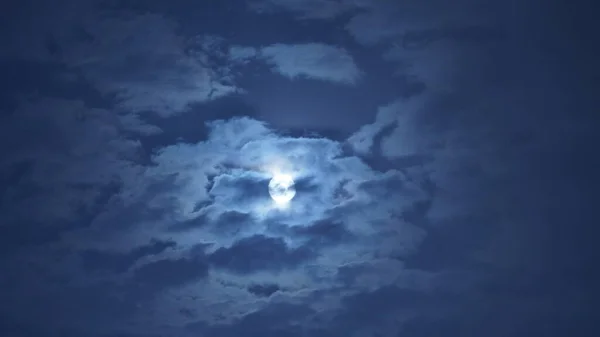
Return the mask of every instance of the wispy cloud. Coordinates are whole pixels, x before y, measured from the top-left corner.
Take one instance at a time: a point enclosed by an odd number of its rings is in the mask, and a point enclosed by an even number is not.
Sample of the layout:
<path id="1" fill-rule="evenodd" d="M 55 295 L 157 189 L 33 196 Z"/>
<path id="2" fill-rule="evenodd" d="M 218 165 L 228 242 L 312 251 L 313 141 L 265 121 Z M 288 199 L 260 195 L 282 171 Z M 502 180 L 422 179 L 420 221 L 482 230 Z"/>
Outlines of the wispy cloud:
<path id="1" fill-rule="evenodd" d="M 329 0 L 250 0 L 249 5 L 250 9 L 258 13 L 269 13 L 283 11 L 287 11 L 295 13 L 299 18 L 306 19 L 330 19 L 353 10 L 357 8 L 360 3 L 365 1 L 353 1 L 345 0 L 341 1 Z"/>
<path id="2" fill-rule="evenodd" d="M 69 67 L 81 71 L 85 77 L 104 94 L 114 95 L 120 100 L 122 108 L 133 111 L 152 112 L 162 116 L 168 116 L 185 110 L 190 104 L 209 101 L 236 92 L 236 87 L 230 80 L 227 68 L 217 69 L 210 61 L 210 57 L 218 57 L 212 47 L 214 38 L 208 37 L 201 37 L 197 39 L 188 39 L 176 34 L 176 24 L 157 14 L 123 17 L 101 17 L 91 18 L 82 23 L 86 38 L 76 42 L 65 41 L 65 45 L 61 46 L 61 58 Z"/>
<path id="3" fill-rule="evenodd" d="M 350 54 L 345 50 L 341 48 L 324 44 L 316 43 L 309 44 L 288 45 L 282 44 L 275 44 L 261 49 L 261 57 L 273 66 L 273 70 L 283 75 L 292 79 L 299 78 L 304 78 L 321 80 L 344 84 L 354 84 L 361 78 L 361 72 Z"/>

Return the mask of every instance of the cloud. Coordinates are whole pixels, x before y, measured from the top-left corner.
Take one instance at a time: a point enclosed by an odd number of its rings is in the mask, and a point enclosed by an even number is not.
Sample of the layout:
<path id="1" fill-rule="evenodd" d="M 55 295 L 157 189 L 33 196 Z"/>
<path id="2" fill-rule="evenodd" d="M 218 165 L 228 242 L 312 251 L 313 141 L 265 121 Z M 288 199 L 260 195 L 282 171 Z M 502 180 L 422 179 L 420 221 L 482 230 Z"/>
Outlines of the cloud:
<path id="1" fill-rule="evenodd" d="M 253 284 L 248 287 L 248 291 L 259 297 L 269 297 L 275 293 L 276 292 L 280 290 L 280 287 L 276 284 L 271 283 L 268 283 L 264 284 Z"/>
<path id="2" fill-rule="evenodd" d="M 175 330 L 194 322 L 208 330 L 235 331 L 256 312 L 267 312 L 272 304 L 297 305 L 308 313 L 318 312 L 336 323 L 336 317 L 353 317 L 356 313 L 339 311 L 344 298 L 374 293 L 383 286 L 403 287 L 405 293 L 434 291 L 442 286 L 434 275 L 444 268 L 429 263 L 429 247 L 444 246 L 438 237 L 429 236 L 429 212 L 438 206 L 426 173 L 418 170 L 377 170 L 362 159 L 379 150 L 388 158 L 432 151 L 427 145 L 429 120 L 420 103 L 400 100 L 381 109 L 374 124 L 361 130 L 347 141 L 357 149 L 346 148 L 344 143 L 325 138 L 295 137 L 278 132 L 266 123 L 249 118 L 236 118 L 207 122 L 207 136 L 195 143 L 179 143 L 158 148 L 145 162 L 129 156 L 115 170 L 114 177 L 106 181 L 91 175 L 89 179 L 96 184 L 118 182 L 118 187 L 94 213 L 88 225 L 68 229 L 48 242 L 67 246 L 72 253 L 62 257 L 61 268 L 51 266 L 52 272 L 86 289 L 105 284 L 99 291 L 118 294 L 127 293 L 126 300 L 136 304 L 124 309 L 123 317 L 140 317 L 159 307 L 164 321 L 169 321 Z M 290 172 L 296 180 L 297 196 L 286 210 L 276 209 L 265 186 L 275 170 Z M 383 145 L 399 127 L 420 130 L 423 145 L 412 152 L 396 154 Z M 117 135 L 131 134 L 131 128 L 117 119 L 111 124 L 104 121 L 100 125 L 114 125 L 106 138 L 91 144 L 108 144 L 104 154 L 119 153 L 128 142 L 114 144 Z M 300 319 L 307 327 L 324 325 L 313 321 L 313 314 L 290 316 L 290 322 Z M 446 263 L 459 268 L 466 258 L 460 253 L 448 254 Z M 390 311 L 408 318 L 422 313 L 400 306 Z M 84 165 L 97 164 L 95 155 L 77 157 Z M 107 307 L 118 306 L 119 296 L 107 298 Z M 43 150 L 32 151 L 31 159 L 44 158 Z M 423 312 L 437 311 L 434 304 L 422 307 Z M 99 308 L 98 316 L 111 318 Z M 39 179 L 50 186 L 53 179 Z M 88 268 L 84 275 L 76 266 Z M 363 324 L 381 324 L 377 319 Z M 230 315 L 227 321 L 218 315 Z M 113 325 L 127 326 L 119 321 Z M 87 148 L 80 142 L 77 148 Z"/>
<path id="3" fill-rule="evenodd" d="M 315 222 L 306 226 L 292 228 L 293 235 L 302 238 L 308 238 L 308 245 L 315 245 L 331 243 L 343 243 L 353 239 L 353 234 L 345 228 L 342 223 L 332 221 L 332 219 L 327 219 L 327 220 Z"/>
<path id="4" fill-rule="evenodd" d="M 269 13 L 283 11 L 288 11 L 298 15 L 299 18 L 304 19 L 330 19 L 353 10 L 362 2 L 360 1 L 355 1 L 315 0 L 254 0 L 249 2 L 250 9 L 258 13 Z"/>
<path id="5" fill-rule="evenodd" d="M 276 44 L 265 47 L 261 49 L 261 56 L 265 61 L 273 66 L 273 70 L 290 79 L 303 78 L 320 80 L 349 85 L 354 84 L 359 80 L 362 74 L 352 57 L 347 51 L 341 48 L 318 43 L 292 45 Z"/>
<path id="6" fill-rule="evenodd" d="M 529 32 L 514 31 L 501 5 L 468 0 L 448 4 L 441 1 L 285 0 L 252 1 L 252 15 L 226 4 L 189 6 L 103 2 L 99 12 L 96 1 L 61 0 L 50 5 L 28 0 L 3 13 L 5 30 L 19 32 L 0 53 L 4 68 L 12 68 L 14 58 L 24 58 L 25 65 L 13 68 L 5 82 L 12 111 L 4 111 L 0 119 L 0 266 L 5 273 L 0 273 L 0 335 L 121 336 L 268 336 L 429 335 L 444 332 L 480 335 L 481 321 L 500 328 L 494 335 L 521 333 L 521 326 L 536 332 L 538 322 L 557 322 L 559 332 L 578 315 L 594 282 L 589 270 L 595 234 L 585 226 L 593 216 L 594 181 L 592 123 L 582 123 L 587 100 L 580 100 L 574 73 L 554 71 L 571 51 L 554 54 L 538 44 L 539 33 L 560 30 L 523 17 Z M 248 107 L 212 101 L 235 92 L 237 100 L 252 103 L 255 96 L 238 88 L 238 76 L 261 61 L 281 76 L 355 86 L 376 109 L 363 111 L 374 119 L 347 137 L 275 129 L 256 109 L 246 118 Z M 297 194 L 286 209 L 277 207 L 268 194 L 267 183 L 275 172 L 287 172 L 295 178 Z M 421 82 L 422 92 L 398 99 L 393 82 Z M 272 40 L 287 36 L 284 27 L 305 27 L 312 25 L 298 41 Z M 49 95 L 81 98 L 74 100 L 28 96 L 22 92 L 33 88 Z M 226 22 L 224 35 L 193 35 L 195 30 L 217 32 L 216 22 Z M 324 44 L 348 34 L 354 40 L 345 45 Z M 257 19 L 259 30 L 237 31 Z M 289 83 L 301 90 L 318 82 Z M 349 50 L 360 52 L 360 70 Z M 325 33 L 318 41 L 310 29 Z M 202 12 L 218 19 L 204 21 Z M 501 28 L 517 34 L 503 35 Z M 45 15 L 29 15 L 35 9 Z"/>
<path id="7" fill-rule="evenodd" d="M 481 90 L 484 84 L 492 82 L 501 83 L 510 69 L 506 63 L 507 51 L 516 47 L 511 46 L 501 30 L 485 26 L 467 26 L 458 28 L 449 28 L 416 33 L 414 39 L 409 35 L 400 43 L 394 43 L 383 56 L 384 60 L 391 62 L 396 65 L 396 75 L 414 78 L 426 84 L 429 90 L 440 93 L 455 93 L 462 94 L 466 92 L 474 93 Z"/>
<path id="8" fill-rule="evenodd" d="M 40 61 L 53 61 L 61 51 L 61 42 L 68 43 L 76 40 L 81 37 L 77 25 L 81 21 L 95 15 L 94 0 L 59 0 L 50 5 L 41 1 L 32 1 L 16 3 L 4 7 L 3 12 L 4 18 L 11 18 L 11 20 L 3 20 L 6 28 L 2 30 L 3 46 L 0 56 L 3 59 L 20 59 Z M 26 29 L 35 25 L 38 29 Z M 45 12 L 46 16 L 38 15 Z M 17 31 L 22 34 L 12 34 Z M 65 11 L 65 7 L 71 10 Z"/>
<path id="9" fill-rule="evenodd" d="M 220 57 L 211 52 L 214 38 L 208 37 L 201 37 L 197 39 L 188 39 L 176 34 L 176 24 L 157 14 L 145 14 L 136 16 L 114 17 L 93 17 L 82 23 L 86 38 L 76 42 L 64 41 L 62 47 L 62 59 L 70 68 L 78 70 L 102 93 L 116 96 L 120 102 L 121 108 L 133 111 L 146 112 L 150 111 L 162 116 L 169 116 L 187 109 L 190 104 L 209 101 L 235 92 L 236 88 L 228 79 L 228 68 L 216 69 L 211 62 L 211 57 Z"/>
<path id="10" fill-rule="evenodd" d="M 228 58 L 216 48 L 223 40 L 211 35 L 185 36 L 178 33 L 178 23 L 158 13 L 135 14 L 101 5 L 95 0 L 81 1 L 61 0 L 52 7 L 34 0 L 36 10 L 47 13 L 48 17 L 42 19 L 20 5 L 11 8 L 11 15 L 20 18 L 9 23 L 9 32 L 22 31 L 24 35 L 15 41 L 12 33 L 8 38 L 9 44 L 0 57 L 10 60 L 18 59 L 30 61 L 34 65 L 61 65 L 66 71 L 62 76 L 76 82 L 91 85 L 105 97 L 116 98 L 120 109 L 148 114 L 149 112 L 165 117 L 187 110 L 191 104 L 211 101 L 237 92 L 230 66 L 220 61 Z M 33 24 L 40 29 L 28 30 Z"/>
<path id="11" fill-rule="evenodd" d="M 235 174 L 226 174 L 220 175 L 214 179 L 213 187 L 209 192 L 212 197 L 214 197 L 216 202 L 223 205 L 230 205 L 229 208 L 240 211 L 250 211 L 263 205 L 271 202 L 268 191 L 264 187 L 268 182 L 269 178 L 267 175 L 253 172 L 247 172 Z"/>
<path id="12" fill-rule="evenodd" d="M 1 128 L 4 139 L 1 151 L 0 169 L 13 177 L 3 186 L 2 221 L 9 232 L 1 237 L 11 237 L 8 233 L 19 228 L 23 231 L 23 243 L 36 237 L 35 242 L 45 241 L 44 236 L 52 239 L 56 235 L 42 234 L 48 229 L 69 229 L 79 221 L 90 221 L 85 219 L 101 209 L 103 204 L 117 192 L 124 179 L 136 170 L 135 162 L 140 158 L 141 148 L 139 142 L 125 135 L 135 126 L 147 127 L 141 123 L 124 122 L 119 116 L 102 109 L 89 108 L 83 102 L 60 99 L 34 98 L 23 102 L 13 113 L 5 116 Z M 20 139 L 16 145 L 10 146 L 16 139 Z M 32 229 L 39 226 L 38 230 Z"/>
<path id="13" fill-rule="evenodd" d="M 415 34 L 420 34 L 450 27 L 460 27 L 476 25 L 482 23 L 489 23 L 500 13 L 505 13 L 501 4 L 493 4 L 483 8 L 477 1 L 465 0 L 450 5 L 443 1 L 438 0 L 418 1 L 413 0 L 400 2 L 389 0 L 378 1 L 352 0 L 335 1 L 331 0 L 262 0 L 250 2 L 250 9 L 260 13 L 287 12 L 292 13 L 298 19 L 329 20 L 346 14 L 350 19 L 345 28 L 357 42 L 368 46 L 393 41 L 399 42 L 406 38 L 410 39 Z"/>
<path id="14" fill-rule="evenodd" d="M 224 248 L 220 248 L 210 255 L 210 260 L 216 267 L 225 268 L 234 272 L 246 274 L 252 272 L 256 272 L 264 270 L 271 270 L 276 271 L 284 269 L 296 267 L 303 262 L 309 260 L 312 256 L 312 252 L 306 247 L 294 248 L 290 249 L 282 238 L 270 237 L 262 235 L 254 235 L 240 240 L 230 247 Z"/>
<path id="15" fill-rule="evenodd" d="M 180 314 L 178 306 L 163 304 L 171 298 L 161 290 L 176 291 L 185 297 L 200 296 L 208 311 L 236 312 L 240 317 L 263 306 L 255 299 L 286 295 L 288 291 L 331 291 L 338 279 L 335 272 L 340 265 L 369 260 L 377 256 L 403 256 L 419 245 L 423 235 L 422 230 L 403 222 L 400 215 L 404 209 L 412 209 L 414 202 L 429 198 L 417 182 L 422 178 L 391 171 L 385 174 L 373 170 L 360 159 L 342 151 L 343 144 L 326 138 L 296 138 L 278 134 L 264 123 L 248 118 L 208 122 L 209 132 L 206 139 L 195 144 L 182 143 L 164 147 L 154 153 L 148 166 L 124 180 L 122 188 L 112 201 L 111 208 L 99 213 L 90 226 L 69 232 L 64 238 L 76 247 L 86 247 L 80 253 L 89 269 L 106 271 L 87 275 L 88 279 L 107 277 L 105 272 L 122 272 L 116 279 L 129 287 L 141 283 L 142 289 L 137 292 L 142 298 L 151 296 L 161 303 L 166 315 L 176 315 L 178 320 L 200 320 L 213 325 L 218 320 L 214 315 L 198 311 L 193 318 Z M 278 209 L 270 198 L 266 186 L 274 169 L 286 170 L 295 176 L 298 192 L 287 210 Z M 223 303 L 219 296 L 230 291 L 238 289 L 248 295 Z M 373 278 L 368 287 L 375 287 L 390 280 Z M 394 266 L 390 264 L 380 270 L 391 275 Z M 332 303 L 324 300 L 317 305 L 332 307 Z M 365 287 L 355 281 L 356 292 Z M 205 283 L 206 291 L 193 290 Z M 130 250 L 132 243 L 138 243 L 139 249 Z M 153 248 L 159 242 L 166 243 Z M 283 302 L 296 300 L 292 297 Z"/>
<path id="16" fill-rule="evenodd" d="M 159 289 L 181 286 L 187 283 L 196 281 L 207 277 L 209 269 L 207 263 L 201 259 L 196 257 L 189 258 L 169 259 L 159 260 L 142 265 L 134 271 L 133 278 L 133 282 L 142 286 Z"/>
<path id="17" fill-rule="evenodd" d="M 36 265 L 44 265 L 57 277 L 67 278 L 81 290 L 66 290 L 57 285 L 51 285 L 70 294 L 93 291 L 111 295 L 104 299 L 92 298 L 90 303 L 107 303 L 95 311 L 87 311 L 78 316 L 82 322 L 90 322 L 92 313 L 100 321 L 139 332 L 169 321 L 171 332 L 218 332 L 225 335 L 247 330 L 257 334 L 280 333 L 291 327 L 335 336 L 349 329 L 347 322 L 351 318 L 356 327 L 376 331 L 380 327 L 399 332 L 415 317 L 446 317 L 471 278 L 460 269 L 475 260 L 471 244 L 490 235 L 488 230 L 445 211 L 439 218 L 431 218 L 432 212 L 453 198 L 432 188 L 429 174 L 414 168 L 378 171 L 361 159 L 379 148 L 391 159 L 396 157 L 382 144 L 395 133 L 385 131 L 386 127 L 426 130 L 431 124 L 420 103 L 400 100 L 381 110 L 374 124 L 359 131 L 363 135 L 350 137 L 349 144 L 363 144 L 357 152 L 332 139 L 295 137 L 278 133 L 267 124 L 250 118 L 235 118 L 207 123 L 209 132 L 203 141 L 165 146 L 154 153 L 147 164 L 127 162 L 126 168 L 138 167 L 133 174 L 118 175 L 121 187 L 87 227 L 74 229 L 52 241 L 70 247 L 71 253 L 63 253 L 60 266 L 36 258 Z M 290 171 L 296 178 L 298 195 L 287 210 L 277 210 L 267 194 L 266 183 L 275 168 Z M 484 185 L 436 173 L 436 184 L 462 194 L 459 198 L 465 202 L 469 193 Z M 289 310 L 288 314 L 281 313 L 279 325 L 263 328 L 252 325 L 274 315 L 274 308 Z M 161 310 L 153 322 L 145 321 L 131 327 L 129 319 L 148 317 L 153 310 Z M 127 301 L 130 306 L 120 308 L 118 321 L 108 310 L 119 307 L 120 301 Z M 38 288 L 40 294 L 53 298 L 55 289 Z M 432 225 L 446 227 L 442 235 L 433 234 Z M 62 308 L 58 319 L 64 320 L 71 311 Z M 65 307 L 80 303 L 65 296 Z M 26 312 L 31 304 L 21 303 L 18 312 Z M 21 286 L 9 285 L 16 293 L 23 293 Z M 474 240 L 458 238 L 468 231 Z M 431 153 L 432 148 L 424 146 L 416 150 Z M 85 266 L 88 272 L 83 273 L 74 266 Z M 462 222 L 464 227 L 452 225 L 451 221 Z M 434 134 L 419 133 L 426 140 Z M 448 268 L 460 270 L 453 275 Z M 412 117 L 403 120 L 403 112 Z M 443 186 L 450 182 L 461 186 Z M 436 255 L 445 250 L 443 259 Z"/>
<path id="18" fill-rule="evenodd" d="M 335 334 L 341 336 L 355 330 L 371 333 L 392 333 L 397 334 L 403 332 L 403 324 L 417 315 L 417 317 L 437 316 L 441 313 L 448 310 L 451 305 L 451 300 L 441 301 L 439 297 L 431 296 L 431 293 L 404 289 L 391 285 L 382 287 L 369 291 L 347 296 L 342 301 L 341 310 L 336 313 L 326 329 Z"/>
<path id="19" fill-rule="evenodd" d="M 257 56 L 259 52 L 256 48 L 252 47 L 238 46 L 234 45 L 229 48 L 228 54 L 228 58 L 232 61 L 239 64 L 245 64 L 251 61 Z"/>
<path id="20" fill-rule="evenodd" d="M 121 254 L 110 252 L 104 252 L 97 250 L 87 250 L 82 252 L 83 268 L 90 271 L 108 271 L 116 273 L 122 273 L 127 271 L 140 259 L 147 256 L 157 255 L 170 248 L 174 248 L 177 244 L 172 241 L 159 241 L 155 240 L 148 244 L 136 248 L 126 254 Z"/>
<path id="21" fill-rule="evenodd" d="M 457 134 L 463 126 L 461 118 L 465 118 L 466 109 L 464 104 L 447 95 L 432 90 L 412 97 L 399 99 L 379 108 L 373 123 L 364 125 L 348 138 L 347 142 L 353 149 L 362 155 L 369 156 L 373 153 L 384 157 L 398 165 L 404 160 L 409 163 L 411 158 L 427 157 L 441 159 L 447 156 L 461 156 L 472 150 L 458 139 Z M 412 161 L 417 164 L 424 161 Z"/>
<path id="22" fill-rule="evenodd" d="M 147 137 L 142 117 L 106 119 L 104 109 L 57 127 L 56 134 L 67 134 L 90 122 L 107 133 L 90 133 L 89 144 L 66 138 L 64 152 L 82 154 L 72 157 L 73 162 L 89 168 L 86 176 L 70 176 L 59 179 L 45 173 L 35 183 L 46 187 L 86 178 L 92 186 L 116 184 L 100 207 L 91 210 L 86 225 L 69 228 L 45 241 L 42 250 L 54 244 L 69 247 L 59 267 L 37 260 L 40 265 L 46 265 L 57 278 L 67 279 L 83 288 L 114 294 L 107 298 L 106 307 L 118 306 L 119 301 L 131 301 L 131 307 L 123 308 L 123 317 L 143 317 L 160 308 L 162 318 L 131 329 L 139 331 L 169 321 L 175 332 L 194 321 L 208 330 L 237 331 L 247 316 L 250 321 L 253 312 L 268 312 L 270 304 L 295 305 L 309 313 L 322 313 L 330 319 L 338 316 L 342 298 L 392 285 L 406 287 L 405 291 L 431 291 L 437 287 L 430 274 L 406 269 L 404 262 L 412 263 L 411 267 L 438 270 L 425 262 L 428 252 L 418 255 L 422 243 L 435 246 L 436 238 L 427 243 L 429 228 L 425 212 L 436 207 L 426 171 L 383 169 L 365 160 L 379 151 L 389 159 L 431 151 L 428 140 L 434 135 L 426 132 L 430 122 L 428 108 L 418 101 L 399 100 L 381 109 L 374 124 L 360 130 L 345 143 L 322 137 L 297 137 L 280 132 L 264 122 L 245 117 L 207 122 L 200 141 L 189 143 L 181 142 L 160 147 L 141 160 L 138 151 L 124 152 L 130 142 L 129 137 Z M 266 188 L 269 178 L 278 170 L 294 175 L 298 193 L 286 211 L 275 207 Z M 423 138 L 411 152 L 397 153 L 384 145 L 400 126 Z M 28 151 L 34 169 L 49 151 L 42 146 Z M 312 314 L 290 317 L 290 322 L 300 319 L 307 326 L 324 326 L 313 321 Z M 118 163 L 113 170 L 98 170 L 93 166 L 102 166 L 97 159 Z M 447 258 L 460 267 L 461 254 Z M 96 314 L 109 320 L 111 316 L 100 308 Z M 113 326 L 128 327 L 124 319 L 115 321 Z M 68 111 L 66 103 L 56 110 Z M 39 134 L 52 141 L 56 136 Z M 107 180 L 103 174 L 107 172 L 114 172 Z M 24 303 L 20 310 L 26 311 L 29 304 Z M 101 159 L 93 150 L 102 150 Z M 422 284 L 435 284 L 428 289 Z M 82 320 L 91 319 L 82 313 Z"/>
<path id="23" fill-rule="evenodd" d="M 240 149 L 248 143 L 254 140 L 269 138 L 274 136 L 274 132 L 263 122 L 247 117 L 239 117 L 226 120 L 218 120 L 206 122 L 210 129 L 209 140 L 215 144 L 221 144 L 229 148 Z"/>
<path id="24" fill-rule="evenodd" d="M 466 0 L 450 5 L 444 1 L 434 0 L 428 1 L 407 1 L 401 2 L 393 1 L 363 2 L 367 9 L 352 17 L 346 27 L 349 33 L 360 43 L 367 45 L 394 42 L 400 42 L 405 39 L 410 39 L 414 34 L 419 35 L 423 33 L 434 32 L 452 27 L 461 27 L 478 25 L 483 23 L 492 24 L 499 11 L 500 5 L 495 4 L 484 8 L 479 5 L 476 1 Z"/>
<path id="25" fill-rule="evenodd" d="M 238 336 L 243 333 L 246 336 L 276 336 L 284 332 L 289 336 L 301 336 L 301 332 L 297 330 L 301 327 L 293 323 L 298 321 L 302 318 L 314 314 L 312 310 L 305 305 L 285 303 L 276 303 L 270 305 L 262 310 L 257 311 L 247 315 L 234 324 L 230 325 L 216 325 L 210 326 L 205 330 L 212 334 L 222 336 Z M 195 332 L 192 326 L 191 331 Z"/>
<path id="26" fill-rule="evenodd" d="M 219 214 L 218 218 L 211 223 L 215 231 L 219 232 L 220 235 L 224 235 L 234 237 L 241 232 L 244 231 L 250 227 L 253 220 L 253 216 L 249 213 L 244 213 L 233 211 L 225 211 Z"/>
<path id="27" fill-rule="evenodd" d="M 380 144 L 375 144 L 375 141 L 378 135 L 382 133 L 386 127 L 394 127 L 396 123 L 396 116 L 398 112 L 400 102 L 394 102 L 378 109 L 374 123 L 364 125 L 350 136 L 347 141 L 353 148 L 358 153 L 362 155 L 368 155 L 377 151 Z"/>

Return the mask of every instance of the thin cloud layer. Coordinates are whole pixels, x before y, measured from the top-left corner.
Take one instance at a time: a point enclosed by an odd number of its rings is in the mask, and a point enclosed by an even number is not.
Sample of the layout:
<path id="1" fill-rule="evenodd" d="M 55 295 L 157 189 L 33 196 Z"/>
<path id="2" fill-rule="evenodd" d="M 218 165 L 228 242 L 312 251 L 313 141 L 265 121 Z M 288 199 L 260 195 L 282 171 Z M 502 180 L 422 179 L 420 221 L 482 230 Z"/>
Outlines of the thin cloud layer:
<path id="1" fill-rule="evenodd" d="M 261 49 L 261 55 L 267 62 L 271 64 L 276 72 L 291 79 L 300 78 L 304 78 L 321 80 L 344 84 L 353 84 L 357 82 L 361 76 L 361 72 L 348 52 L 341 48 L 318 43 L 310 43 L 312 44 L 293 45 L 275 44 Z"/>
<path id="2" fill-rule="evenodd" d="M 355 1 L 309 0 L 251 0 L 249 4 L 250 9 L 260 14 L 277 12 L 282 11 L 289 11 L 298 15 L 302 19 L 330 19 L 355 9 L 362 1 Z"/>
<path id="3" fill-rule="evenodd" d="M 65 46 L 65 59 L 69 65 L 82 71 L 85 77 L 104 93 L 117 95 L 124 109 L 136 111 L 151 111 L 165 116 L 182 111 L 191 104 L 215 99 L 234 92 L 236 88 L 231 83 L 227 83 L 222 74 L 210 64 L 210 44 L 203 47 L 203 41 L 188 41 L 175 34 L 176 24 L 158 15 L 149 14 L 128 18 L 105 18 L 85 23 L 86 40 L 74 46 Z"/>
<path id="4" fill-rule="evenodd" d="M 371 45 L 383 43 L 408 41 L 416 36 L 429 34 L 436 31 L 455 28 L 466 27 L 482 24 L 488 25 L 495 24 L 494 20 L 502 9 L 501 4 L 491 4 L 482 7 L 477 1 L 465 0 L 452 4 L 442 1 L 435 0 L 431 1 L 388 1 L 368 2 L 367 9 L 352 17 L 345 28 L 360 44 Z"/>
<path id="5" fill-rule="evenodd" d="M 116 97 L 124 110 L 155 113 L 161 116 L 168 116 L 179 113 L 189 108 L 190 104 L 206 102 L 235 93 L 237 89 L 228 66 L 220 67 L 217 59 L 224 58 L 214 47 L 215 37 L 211 35 L 184 37 L 177 33 L 178 23 L 161 14 L 151 13 L 140 15 L 117 11 L 112 15 L 107 15 L 95 8 L 98 4 L 93 0 L 74 3 L 69 0 L 65 0 L 51 8 L 38 8 L 57 20 L 40 20 L 22 8 L 15 8 L 13 14 L 20 19 L 8 23 L 11 31 L 28 31 L 28 27 L 22 27 L 20 22 L 38 21 L 45 33 L 19 39 L 13 43 L 4 54 L 4 58 L 13 59 L 19 57 L 29 61 L 59 64 L 67 68 L 69 78 L 88 81 L 103 95 Z M 68 13 L 57 9 L 70 8 Z"/>
<path id="6" fill-rule="evenodd" d="M 17 132 L 21 139 L 15 147 L 13 140 L 6 138 L 3 144 L 2 168 L 13 177 L 5 191 L 2 215 L 8 223 L 22 220 L 24 226 L 29 222 L 50 225 L 72 220 L 74 214 L 80 213 L 95 212 L 99 202 L 106 200 L 121 180 L 122 176 L 128 175 L 134 168 L 130 166 L 140 155 L 140 143 L 123 135 L 131 130 L 152 128 L 152 126 L 125 120 L 106 110 L 87 107 L 83 102 L 46 98 L 36 98 L 29 102 L 25 102 L 11 115 L 4 118 L 2 134 L 6 137 Z M 36 191 L 33 194 L 21 192 L 25 190 Z"/>

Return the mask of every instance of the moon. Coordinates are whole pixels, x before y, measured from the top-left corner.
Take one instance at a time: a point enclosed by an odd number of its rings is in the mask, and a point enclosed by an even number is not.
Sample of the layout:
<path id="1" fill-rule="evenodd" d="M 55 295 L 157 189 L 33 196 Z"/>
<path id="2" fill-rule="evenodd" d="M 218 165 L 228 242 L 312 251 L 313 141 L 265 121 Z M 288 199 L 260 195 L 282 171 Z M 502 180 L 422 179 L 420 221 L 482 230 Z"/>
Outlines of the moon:
<path id="1" fill-rule="evenodd" d="M 282 174 L 276 174 L 270 181 L 268 186 L 270 195 L 277 205 L 285 205 L 289 203 L 295 196 L 296 192 L 294 185 L 294 180 L 290 175 Z"/>

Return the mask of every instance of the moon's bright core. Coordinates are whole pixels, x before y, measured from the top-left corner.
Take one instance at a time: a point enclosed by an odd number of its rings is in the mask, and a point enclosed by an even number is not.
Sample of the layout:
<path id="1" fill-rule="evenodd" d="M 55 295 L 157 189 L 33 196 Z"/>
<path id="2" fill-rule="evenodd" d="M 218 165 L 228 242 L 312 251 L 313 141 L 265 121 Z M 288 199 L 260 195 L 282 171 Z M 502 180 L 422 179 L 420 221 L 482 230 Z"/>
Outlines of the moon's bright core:
<path id="1" fill-rule="evenodd" d="M 289 175 L 281 174 L 277 174 L 270 180 L 268 188 L 269 188 L 269 193 L 272 199 L 279 205 L 285 205 L 291 201 L 295 195 L 296 191 L 294 186 L 294 182 L 293 178 Z"/>

